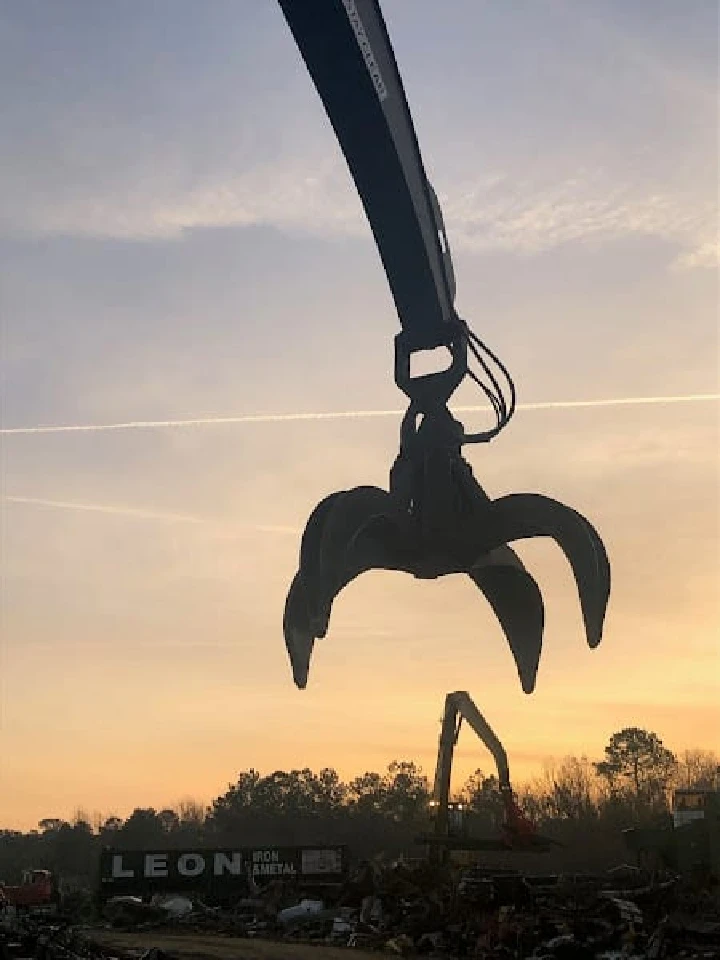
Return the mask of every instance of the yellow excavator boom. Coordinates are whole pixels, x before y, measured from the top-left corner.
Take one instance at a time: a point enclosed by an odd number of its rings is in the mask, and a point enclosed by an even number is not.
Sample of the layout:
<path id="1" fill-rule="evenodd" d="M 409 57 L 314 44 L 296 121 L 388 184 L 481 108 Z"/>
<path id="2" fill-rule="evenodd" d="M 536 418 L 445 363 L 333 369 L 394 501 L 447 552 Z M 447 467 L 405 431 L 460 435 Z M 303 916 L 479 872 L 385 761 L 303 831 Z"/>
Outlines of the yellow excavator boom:
<path id="1" fill-rule="evenodd" d="M 441 856 L 449 834 L 449 796 L 453 757 L 462 722 L 466 721 L 494 758 L 505 814 L 503 831 L 504 843 L 508 846 L 526 845 L 538 841 L 534 826 L 525 816 L 518 806 L 512 792 L 507 754 L 501 742 L 466 691 L 454 691 L 446 695 L 445 706 L 441 729 L 431 806 L 435 809 L 435 837 L 434 842 L 435 856 Z"/>

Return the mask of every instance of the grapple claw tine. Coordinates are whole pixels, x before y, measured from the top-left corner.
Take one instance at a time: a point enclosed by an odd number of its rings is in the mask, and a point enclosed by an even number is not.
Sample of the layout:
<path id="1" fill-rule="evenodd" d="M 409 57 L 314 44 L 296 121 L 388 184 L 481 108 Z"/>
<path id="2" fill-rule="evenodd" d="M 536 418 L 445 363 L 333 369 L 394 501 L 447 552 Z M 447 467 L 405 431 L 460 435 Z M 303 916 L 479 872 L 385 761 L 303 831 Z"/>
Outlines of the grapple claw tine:
<path id="1" fill-rule="evenodd" d="M 403 530 L 402 513 L 391 494 L 376 487 L 365 486 L 332 494 L 320 502 L 309 517 L 301 542 L 299 569 L 291 585 L 286 601 L 284 620 L 284 634 L 295 682 L 301 688 L 305 688 L 315 639 L 325 637 L 334 599 L 343 588 L 363 572 L 373 568 L 402 569 L 412 573 L 412 553 L 403 539 L 408 536 L 407 523 Z M 375 524 L 374 532 L 364 532 Z"/>
<path id="2" fill-rule="evenodd" d="M 467 572 L 470 577 L 482 591 L 490 604 L 502 627 L 514 658 L 523 691 L 529 695 L 534 689 L 541 654 L 544 625 L 544 606 L 541 593 L 535 580 L 527 571 L 517 555 L 509 547 L 501 547 L 487 555 L 480 563 Z"/>
<path id="3" fill-rule="evenodd" d="M 307 593 L 299 572 L 292 581 L 286 600 L 283 621 L 283 627 L 286 647 L 289 657 L 295 683 L 300 690 L 306 687 L 315 637 L 310 622 Z"/>
<path id="4" fill-rule="evenodd" d="M 402 571 L 415 575 L 422 555 L 422 545 L 414 530 L 401 516 L 374 516 L 355 536 L 350 546 L 357 563 L 365 563 L 365 569 L 380 569 Z"/>
<path id="5" fill-rule="evenodd" d="M 374 569 L 395 570 L 412 573 L 417 559 L 409 548 L 401 531 L 387 518 L 375 518 L 369 525 L 358 532 L 345 549 L 343 564 L 335 568 L 332 582 L 330 604 L 347 585 L 363 573 Z"/>
<path id="6" fill-rule="evenodd" d="M 328 495 L 319 502 L 313 510 L 308 519 L 301 539 L 300 552 L 300 566 L 306 566 L 315 562 L 318 553 L 320 541 L 327 518 L 334 504 L 346 491 L 338 491 Z"/>
<path id="7" fill-rule="evenodd" d="M 325 527 L 329 516 L 334 506 L 346 491 L 339 491 L 329 495 L 319 502 L 308 519 L 301 541 L 299 566 L 306 584 L 312 592 L 315 583 L 320 575 L 320 567 L 321 545 Z"/>
<path id="8" fill-rule="evenodd" d="M 539 494 L 513 494 L 502 497 L 493 503 L 494 520 L 497 524 L 498 537 L 508 542 L 520 539 L 541 536 L 551 536 L 562 550 L 570 564 L 577 585 L 588 645 L 594 649 L 600 642 L 610 590 L 610 568 L 604 544 L 594 528 L 581 514 L 556 500 Z"/>
<path id="9" fill-rule="evenodd" d="M 329 494 L 319 502 L 310 515 L 301 539 L 299 568 L 292 582 L 287 595 L 283 620 L 283 631 L 296 685 L 301 689 L 305 688 L 315 639 L 324 636 L 323 619 L 326 625 L 328 613 L 324 618 L 324 611 L 318 608 L 318 599 L 320 579 L 320 559 L 323 530 L 329 514 L 335 502 L 344 491 Z"/>
<path id="10" fill-rule="evenodd" d="M 353 545 L 365 529 L 375 520 L 380 518 L 395 519 L 400 523 L 401 513 L 394 499 L 388 492 L 373 486 L 360 486 L 343 493 L 333 504 L 325 522 L 320 547 L 319 566 L 321 586 L 319 595 L 326 606 L 349 581 L 363 571 L 359 569 L 348 580 L 344 575 Z M 350 568 L 357 566 L 351 559 Z"/>

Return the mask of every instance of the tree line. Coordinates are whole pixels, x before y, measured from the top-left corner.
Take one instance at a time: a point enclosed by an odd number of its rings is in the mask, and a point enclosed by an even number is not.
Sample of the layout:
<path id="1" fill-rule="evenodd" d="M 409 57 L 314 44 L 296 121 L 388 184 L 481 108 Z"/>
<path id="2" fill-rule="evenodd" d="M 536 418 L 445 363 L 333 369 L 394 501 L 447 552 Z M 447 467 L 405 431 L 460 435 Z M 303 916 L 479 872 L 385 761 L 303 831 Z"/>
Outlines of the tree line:
<path id="1" fill-rule="evenodd" d="M 382 853 L 391 856 L 409 852 L 429 825 L 430 781 L 413 761 L 394 761 L 384 773 L 368 772 L 345 783 L 333 768 L 279 770 L 263 776 L 255 769 L 242 771 L 226 791 L 206 807 L 191 801 L 167 808 L 138 807 L 127 817 L 91 818 L 79 811 L 71 821 L 48 816 L 29 832 L 0 830 L 0 881 L 16 882 L 25 868 L 47 868 L 56 872 L 67 887 L 94 885 L 101 846 L 121 849 L 184 848 L 231 845 L 241 846 L 346 843 L 355 855 L 369 857 Z M 612 735 L 599 762 L 571 755 L 556 765 L 546 765 L 542 775 L 516 789 L 520 805 L 544 833 L 562 838 L 567 845 L 581 841 L 586 858 L 593 847 L 609 856 L 623 827 L 660 823 L 668 816 L 670 792 L 677 787 L 717 788 L 719 758 L 711 751 L 687 750 L 678 756 L 666 748 L 656 733 L 632 726 Z M 500 831 L 502 808 L 496 775 L 477 770 L 452 797 L 471 811 L 476 830 L 489 834 Z"/>

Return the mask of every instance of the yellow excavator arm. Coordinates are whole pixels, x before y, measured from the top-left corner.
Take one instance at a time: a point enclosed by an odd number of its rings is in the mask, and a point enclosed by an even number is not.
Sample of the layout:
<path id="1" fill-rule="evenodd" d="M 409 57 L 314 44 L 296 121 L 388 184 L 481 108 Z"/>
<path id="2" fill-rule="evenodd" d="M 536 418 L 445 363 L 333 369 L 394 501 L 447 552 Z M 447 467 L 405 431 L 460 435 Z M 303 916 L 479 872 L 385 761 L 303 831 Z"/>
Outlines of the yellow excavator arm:
<path id="1" fill-rule="evenodd" d="M 440 805 L 446 805 L 449 799 L 450 781 L 454 751 L 463 719 L 467 722 L 494 758 L 501 790 L 510 787 L 510 778 L 507 754 L 499 739 L 466 691 L 456 691 L 447 694 L 440 736 L 433 793 L 433 802 Z"/>
<path id="2" fill-rule="evenodd" d="M 503 799 L 505 814 L 505 824 L 504 831 L 507 844 L 511 846 L 528 839 L 534 835 L 534 828 L 517 807 L 512 792 L 507 754 L 501 742 L 466 691 L 455 691 L 447 694 L 440 736 L 432 799 L 431 803 L 435 810 L 435 836 L 437 845 L 442 846 L 448 835 L 448 810 L 453 756 L 463 719 L 469 725 L 491 754 L 495 762 L 501 795 Z"/>

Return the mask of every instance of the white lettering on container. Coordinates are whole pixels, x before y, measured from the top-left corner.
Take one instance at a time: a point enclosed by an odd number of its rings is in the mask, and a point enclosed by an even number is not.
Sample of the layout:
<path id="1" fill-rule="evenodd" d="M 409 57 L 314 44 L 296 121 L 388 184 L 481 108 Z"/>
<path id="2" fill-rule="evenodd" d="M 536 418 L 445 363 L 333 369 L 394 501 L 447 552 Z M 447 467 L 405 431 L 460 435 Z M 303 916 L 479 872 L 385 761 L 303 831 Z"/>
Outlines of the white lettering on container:
<path id="1" fill-rule="evenodd" d="M 144 860 L 144 874 L 146 878 L 151 878 L 168 877 L 167 854 L 159 854 L 146 854 Z"/>
<path id="2" fill-rule="evenodd" d="M 230 857 L 223 853 L 215 853 L 214 858 L 213 872 L 215 876 L 220 876 L 225 872 L 234 875 L 241 875 L 242 871 L 242 854 L 239 852 L 233 852 Z"/>
<path id="3" fill-rule="evenodd" d="M 190 877 L 196 877 L 203 873 L 205 866 L 205 860 L 201 855 L 192 853 L 180 855 L 177 865 L 178 872 L 181 876 Z"/>
<path id="4" fill-rule="evenodd" d="M 117 854 L 112 856 L 112 865 L 111 874 L 113 879 L 133 878 L 135 874 L 133 870 L 124 868 L 122 860 L 122 854 Z"/>

